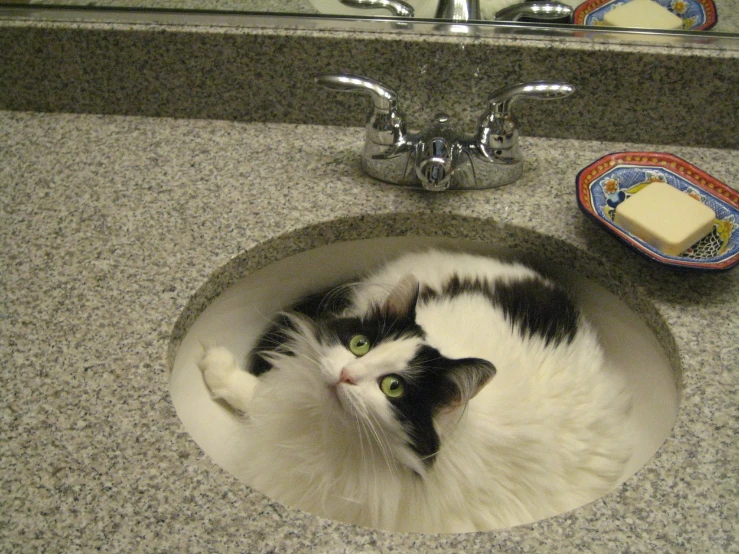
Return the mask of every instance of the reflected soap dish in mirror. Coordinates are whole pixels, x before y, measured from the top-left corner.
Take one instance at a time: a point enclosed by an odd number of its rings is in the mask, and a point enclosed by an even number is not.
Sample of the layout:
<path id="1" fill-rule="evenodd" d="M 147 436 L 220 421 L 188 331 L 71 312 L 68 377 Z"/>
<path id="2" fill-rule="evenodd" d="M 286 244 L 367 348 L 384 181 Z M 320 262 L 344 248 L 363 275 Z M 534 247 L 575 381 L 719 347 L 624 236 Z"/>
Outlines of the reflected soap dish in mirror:
<path id="1" fill-rule="evenodd" d="M 717 11 L 713 0 L 654 0 L 659 4 L 683 20 L 682 30 L 705 31 L 716 25 L 717 21 Z M 601 26 L 606 13 L 625 3 L 629 0 L 588 0 L 576 7 L 573 18 L 573 23 L 578 25 Z"/>
<path id="2" fill-rule="evenodd" d="M 621 152 L 605 155 L 579 172 L 576 179 L 576 190 L 578 203 L 583 212 L 627 244 L 648 257 L 661 263 L 675 267 L 713 271 L 727 270 L 739 263 L 739 193 L 683 159 L 667 153 L 641 152 Z M 673 256 L 665 254 L 615 223 L 615 214 L 619 204 L 653 182 L 664 182 L 702 202 L 716 213 L 713 228 L 705 237 L 679 255 Z"/>

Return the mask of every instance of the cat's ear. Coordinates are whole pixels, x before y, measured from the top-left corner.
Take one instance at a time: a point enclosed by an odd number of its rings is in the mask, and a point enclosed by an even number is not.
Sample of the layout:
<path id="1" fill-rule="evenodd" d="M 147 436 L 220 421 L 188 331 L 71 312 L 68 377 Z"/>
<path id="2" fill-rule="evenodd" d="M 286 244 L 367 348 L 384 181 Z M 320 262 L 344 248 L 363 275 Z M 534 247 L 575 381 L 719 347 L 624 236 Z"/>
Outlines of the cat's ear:
<path id="1" fill-rule="evenodd" d="M 413 274 L 407 274 L 395 285 L 383 306 L 383 311 L 386 316 L 393 318 L 415 317 L 415 310 L 419 292 L 419 282 Z"/>
<path id="2" fill-rule="evenodd" d="M 446 373 L 446 378 L 451 387 L 450 396 L 447 400 L 446 404 L 448 408 L 455 408 L 466 403 L 480 391 L 496 373 L 495 366 L 487 360 L 476 358 L 463 358 L 465 359 L 451 360 Z"/>

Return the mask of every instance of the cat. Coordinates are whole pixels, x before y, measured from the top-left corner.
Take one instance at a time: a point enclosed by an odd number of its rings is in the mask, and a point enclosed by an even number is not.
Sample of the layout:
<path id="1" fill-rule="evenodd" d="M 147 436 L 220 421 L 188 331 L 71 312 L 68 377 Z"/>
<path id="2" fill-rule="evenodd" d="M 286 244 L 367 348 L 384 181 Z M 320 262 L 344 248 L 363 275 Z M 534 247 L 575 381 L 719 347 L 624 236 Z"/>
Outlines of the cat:
<path id="1" fill-rule="evenodd" d="M 209 347 L 198 364 L 211 394 L 243 413 L 243 473 L 248 484 L 282 503 L 325 517 L 367 527 L 406 532 L 442 533 L 490 530 L 539 520 L 590 502 L 616 486 L 631 451 L 624 430 L 630 402 L 621 378 L 607 367 L 595 333 L 564 289 L 525 265 L 478 255 L 434 250 L 407 253 L 377 269 L 358 282 L 313 295 L 277 317 L 252 350 L 245 371 L 226 347 Z"/>

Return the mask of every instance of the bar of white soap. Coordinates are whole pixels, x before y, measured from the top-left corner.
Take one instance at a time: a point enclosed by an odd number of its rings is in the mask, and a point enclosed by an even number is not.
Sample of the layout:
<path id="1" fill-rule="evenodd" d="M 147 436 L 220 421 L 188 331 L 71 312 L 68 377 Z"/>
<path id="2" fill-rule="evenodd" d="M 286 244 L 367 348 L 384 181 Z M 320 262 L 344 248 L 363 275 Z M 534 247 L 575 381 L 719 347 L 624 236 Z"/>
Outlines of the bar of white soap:
<path id="1" fill-rule="evenodd" d="M 671 12 L 669 10 L 653 0 L 632 0 L 629 2 L 618 6 L 604 15 L 603 24 L 608 26 L 674 30 L 682 29 L 683 23 L 682 19 Z"/>
<path id="2" fill-rule="evenodd" d="M 667 255 L 677 256 L 711 232 L 715 215 L 713 210 L 698 200 L 664 182 L 655 182 L 648 185 L 619 204 L 616 209 L 615 223 Z"/>

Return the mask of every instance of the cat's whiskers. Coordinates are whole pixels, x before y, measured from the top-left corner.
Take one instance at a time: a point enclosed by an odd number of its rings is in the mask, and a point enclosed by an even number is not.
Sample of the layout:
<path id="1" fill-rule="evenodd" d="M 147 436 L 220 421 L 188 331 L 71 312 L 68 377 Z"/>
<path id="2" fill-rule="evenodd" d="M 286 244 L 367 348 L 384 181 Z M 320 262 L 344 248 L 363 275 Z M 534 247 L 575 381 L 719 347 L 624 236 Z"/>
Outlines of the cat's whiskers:
<path id="1" fill-rule="evenodd" d="M 355 409 L 343 409 L 343 412 L 349 414 L 355 424 L 352 428 L 357 434 L 359 439 L 360 453 L 360 459 L 362 466 L 364 472 L 369 468 L 372 472 L 375 482 L 377 478 L 376 470 L 369 454 L 372 450 L 372 444 L 371 433 L 368 428 L 366 422 Z"/>
<path id="2" fill-rule="evenodd" d="M 363 406 L 365 412 L 366 418 L 365 418 L 380 449 L 380 452 L 388 468 L 393 476 L 397 475 L 398 471 L 398 465 L 396 460 L 392 453 L 391 445 L 386 433 L 378 420 L 376 415 L 372 410 L 366 409 L 366 406 Z"/>
<path id="3" fill-rule="evenodd" d="M 397 462 L 392 454 L 392 449 L 388 438 L 382 426 L 373 410 L 369 408 L 361 395 L 350 393 L 352 398 L 352 405 L 353 409 L 356 413 L 356 417 L 360 424 L 367 434 L 368 445 L 370 454 L 376 450 L 371 447 L 374 445 L 378 448 L 382 458 L 390 471 L 392 475 L 397 475 L 398 469 Z M 377 468 L 374 462 L 374 456 L 367 458 L 368 466 L 377 472 Z"/>
<path id="4" fill-rule="evenodd" d="M 367 452 L 372 453 L 372 440 L 367 422 L 365 421 L 356 414 L 353 415 L 358 424 L 358 428 L 360 443 L 360 448 L 361 460 L 363 468 L 363 473 L 371 473 L 371 490 L 376 490 L 379 482 L 378 467 L 373 461 L 372 456 Z M 367 444 L 365 451 L 365 440 Z"/>
<path id="5" fill-rule="evenodd" d="M 360 445 L 360 457 L 364 463 L 367 459 L 367 454 L 365 450 L 365 423 L 361 420 L 357 414 L 352 411 L 351 414 L 354 420 L 356 421 L 359 439 Z M 369 440 L 369 437 L 366 437 L 366 440 Z"/>

